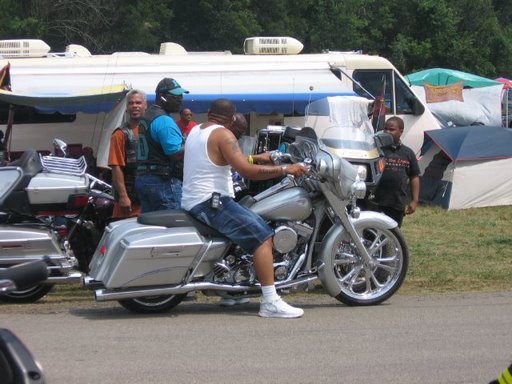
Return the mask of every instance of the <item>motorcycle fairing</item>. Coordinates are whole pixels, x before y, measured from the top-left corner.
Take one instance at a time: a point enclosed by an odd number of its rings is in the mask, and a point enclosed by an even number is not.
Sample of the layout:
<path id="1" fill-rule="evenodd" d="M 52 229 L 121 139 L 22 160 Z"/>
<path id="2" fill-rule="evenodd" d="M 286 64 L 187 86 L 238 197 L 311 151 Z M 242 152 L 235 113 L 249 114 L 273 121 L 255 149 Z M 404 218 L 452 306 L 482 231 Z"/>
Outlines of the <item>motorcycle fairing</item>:
<path id="1" fill-rule="evenodd" d="M 0 179 L 3 181 L 0 185 L 0 207 L 3 206 L 4 201 L 9 195 L 16 187 L 16 186 L 20 181 L 23 175 L 22 170 L 17 167 L 0 167 Z"/>

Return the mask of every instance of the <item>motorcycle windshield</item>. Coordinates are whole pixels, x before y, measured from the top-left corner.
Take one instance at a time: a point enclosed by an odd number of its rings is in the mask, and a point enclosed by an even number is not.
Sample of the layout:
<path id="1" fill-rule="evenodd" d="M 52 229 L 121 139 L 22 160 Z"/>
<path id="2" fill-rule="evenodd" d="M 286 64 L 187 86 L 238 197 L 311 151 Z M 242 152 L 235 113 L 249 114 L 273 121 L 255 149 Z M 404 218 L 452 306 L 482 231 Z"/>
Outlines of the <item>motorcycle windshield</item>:
<path id="1" fill-rule="evenodd" d="M 374 139 L 374 131 L 368 113 L 369 104 L 371 101 L 365 98 L 354 96 L 336 96 L 320 99 L 309 104 L 306 110 L 306 116 L 305 125 L 313 128 L 317 135 L 330 150 L 337 155 L 342 157 L 354 159 L 370 159 L 378 157 L 379 155 Z"/>
<path id="2" fill-rule="evenodd" d="M 22 172 L 20 168 L 14 167 L 0 167 L 0 180 L 3 180 L 0 184 L 0 206 L 2 206 L 6 197 L 8 196 L 18 183 L 22 176 Z"/>

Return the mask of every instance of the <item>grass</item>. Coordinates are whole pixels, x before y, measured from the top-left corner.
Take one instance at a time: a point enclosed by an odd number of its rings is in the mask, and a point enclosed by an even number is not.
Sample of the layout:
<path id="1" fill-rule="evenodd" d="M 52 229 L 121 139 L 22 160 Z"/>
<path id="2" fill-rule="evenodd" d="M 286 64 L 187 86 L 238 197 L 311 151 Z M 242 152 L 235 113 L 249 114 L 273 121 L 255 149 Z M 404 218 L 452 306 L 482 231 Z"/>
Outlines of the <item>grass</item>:
<path id="1" fill-rule="evenodd" d="M 463 210 L 447 211 L 438 207 L 420 206 L 415 214 L 406 217 L 402 229 L 409 246 L 410 256 L 410 265 L 408 275 L 400 292 L 413 294 L 482 291 L 499 291 L 512 289 L 512 206 L 478 208 Z"/>
<path id="2" fill-rule="evenodd" d="M 408 274 L 399 294 L 415 294 L 486 291 L 501 291 L 512 290 L 512 206 L 469 209 L 465 210 L 447 211 L 439 207 L 419 206 L 416 213 L 405 218 L 402 230 L 408 244 L 410 253 L 410 262 Z M 51 301 L 91 300 L 93 293 L 76 285 L 59 285 L 45 299 Z"/>

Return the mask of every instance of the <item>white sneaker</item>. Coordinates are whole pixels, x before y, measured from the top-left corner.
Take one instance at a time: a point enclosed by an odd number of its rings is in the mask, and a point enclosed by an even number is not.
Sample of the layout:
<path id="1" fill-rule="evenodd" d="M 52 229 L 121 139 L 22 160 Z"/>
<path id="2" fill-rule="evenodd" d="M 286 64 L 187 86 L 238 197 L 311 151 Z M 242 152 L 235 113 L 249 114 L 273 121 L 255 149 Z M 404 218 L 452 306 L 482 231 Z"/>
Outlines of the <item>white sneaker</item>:
<path id="1" fill-rule="evenodd" d="M 242 297 L 240 298 L 222 298 L 222 299 L 219 303 L 220 306 L 229 307 L 236 305 L 240 305 L 249 303 L 250 302 L 249 298 Z"/>
<path id="2" fill-rule="evenodd" d="M 264 301 L 261 302 L 260 307 L 259 316 L 269 318 L 296 318 L 300 317 L 305 313 L 302 309 L 294 307 L 288 304 L 283 300 L 279 296 L 279 298 L 273 301 L 268 302 Z"/>

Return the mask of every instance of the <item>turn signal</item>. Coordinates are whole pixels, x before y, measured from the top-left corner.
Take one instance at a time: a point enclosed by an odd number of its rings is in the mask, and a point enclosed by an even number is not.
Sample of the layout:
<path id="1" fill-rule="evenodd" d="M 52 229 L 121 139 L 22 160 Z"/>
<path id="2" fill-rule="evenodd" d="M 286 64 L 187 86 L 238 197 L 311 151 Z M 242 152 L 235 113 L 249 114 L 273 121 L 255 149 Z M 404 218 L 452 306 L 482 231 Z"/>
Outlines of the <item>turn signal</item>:
<path id="1" fill-rule="evenodd" d="M 380 158 L 378 161 L 377 166 L 377 170 L 378 168 L 379 173 L 383 173 L 384 172 L 385 164 L 385 160 L 384 158 Z"/>

